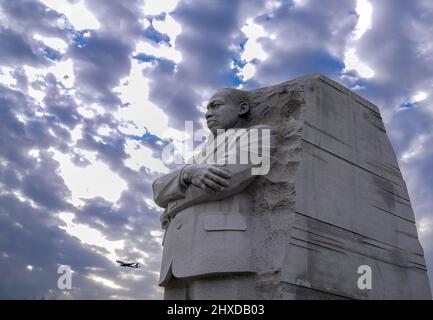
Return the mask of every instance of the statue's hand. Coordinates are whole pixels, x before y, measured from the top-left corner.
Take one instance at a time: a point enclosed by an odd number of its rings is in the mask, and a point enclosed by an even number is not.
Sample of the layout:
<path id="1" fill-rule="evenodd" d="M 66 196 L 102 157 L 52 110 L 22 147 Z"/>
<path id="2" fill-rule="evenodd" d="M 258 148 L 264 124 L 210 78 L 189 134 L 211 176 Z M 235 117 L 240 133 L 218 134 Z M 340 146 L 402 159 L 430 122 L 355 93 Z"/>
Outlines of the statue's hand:
<path id="1" fill-rule="evenodd" d="M 212 193 L 222 191 L 231 184 L 229 182 L 231 176 L 230 172 L 222 168 L 224 165 L 212 164 L 193 164 L 186 166 L 183 170 L 183 180 L 185 183 L 194 185 L 208 192 Z"/>

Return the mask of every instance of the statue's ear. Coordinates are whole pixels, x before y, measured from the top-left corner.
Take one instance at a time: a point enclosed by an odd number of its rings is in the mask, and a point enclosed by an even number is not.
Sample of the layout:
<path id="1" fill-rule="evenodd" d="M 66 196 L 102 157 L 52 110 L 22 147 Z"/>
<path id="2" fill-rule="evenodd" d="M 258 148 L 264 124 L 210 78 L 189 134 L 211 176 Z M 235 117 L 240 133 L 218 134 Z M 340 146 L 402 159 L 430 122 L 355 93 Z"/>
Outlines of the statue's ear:
<path id="1" fill-rule="evenodd" d="M 238 112 L 239 116 L 243 116 L 247 114 L 250 110 L 250 107 L 248 102 L 244 101 L 238 104 Z"/>

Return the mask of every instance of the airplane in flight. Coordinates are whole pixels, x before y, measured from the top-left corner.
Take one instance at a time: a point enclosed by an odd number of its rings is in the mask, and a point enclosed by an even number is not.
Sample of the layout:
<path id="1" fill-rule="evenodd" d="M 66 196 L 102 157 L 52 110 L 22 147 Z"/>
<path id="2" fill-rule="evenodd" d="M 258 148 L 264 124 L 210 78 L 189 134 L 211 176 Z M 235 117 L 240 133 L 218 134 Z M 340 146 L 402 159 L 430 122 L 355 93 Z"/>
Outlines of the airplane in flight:
<path id="1" fill-rule="evenodd" d="M 139 268 L 140 266 L 138 262 L 130 262 L 132 263 L 125 262 L 121 260 L 116 260 L 117 263 L 119 263 L 121 267 Z"/>

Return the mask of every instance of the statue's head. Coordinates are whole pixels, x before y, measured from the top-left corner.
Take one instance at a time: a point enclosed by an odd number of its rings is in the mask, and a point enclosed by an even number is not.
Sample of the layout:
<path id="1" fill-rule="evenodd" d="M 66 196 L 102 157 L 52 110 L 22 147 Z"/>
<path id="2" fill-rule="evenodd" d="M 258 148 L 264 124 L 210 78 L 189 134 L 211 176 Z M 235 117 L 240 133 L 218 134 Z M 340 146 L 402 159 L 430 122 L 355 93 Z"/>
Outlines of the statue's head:
<path id="1" fill-rule="evenodd" d="M 230 88 L 225 88 L 219 90 L 211 97 L 207 106 L 207 111 L 205 115 L 208 127 L 213 134 L 216 135 L 218 129 L 223 129 L 238 128 L 246 126 L 246 125 L 249 120 L 250 112 L 250 103 L 247 91 Z"/>

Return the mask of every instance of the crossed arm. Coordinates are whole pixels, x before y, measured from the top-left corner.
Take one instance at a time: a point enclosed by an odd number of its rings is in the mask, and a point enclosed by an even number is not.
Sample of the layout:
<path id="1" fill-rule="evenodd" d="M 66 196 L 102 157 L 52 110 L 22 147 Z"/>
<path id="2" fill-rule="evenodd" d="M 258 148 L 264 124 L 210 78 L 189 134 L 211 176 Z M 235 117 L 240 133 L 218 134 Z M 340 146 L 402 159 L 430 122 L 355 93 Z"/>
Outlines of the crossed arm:
<path id="1" fill-rule="evenodd" d="M 252 169 L 257 166 L 250 162 L 247 164 L 227 164 L 223 166 L 219 165 L 211 165 L 207 164 L 197 165 L 193 168 L 188 168 L 188 166 L 158 178 L 153 185 L 154 198 L 155 202 L 165 210 L 161 217 L 163 227 L 180 211 L 197 204 L 207 202 L 221 200 L 240 192 L 246 188 L 256 177 L 252 172 Z M 270 142 L 270 154 L 274 154 L 276 142 L 276 132 L 271 127 Z M 195 178 L 191 178 L 190 172 L 196 172 Z"/>

